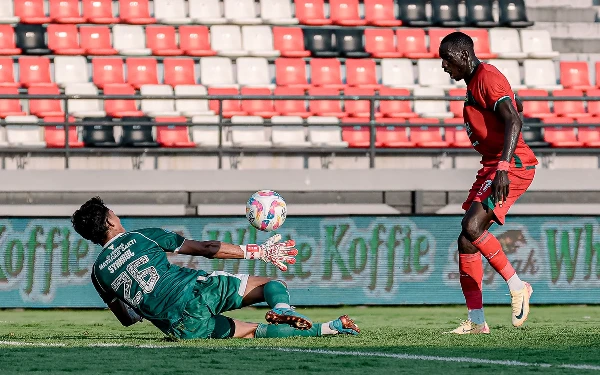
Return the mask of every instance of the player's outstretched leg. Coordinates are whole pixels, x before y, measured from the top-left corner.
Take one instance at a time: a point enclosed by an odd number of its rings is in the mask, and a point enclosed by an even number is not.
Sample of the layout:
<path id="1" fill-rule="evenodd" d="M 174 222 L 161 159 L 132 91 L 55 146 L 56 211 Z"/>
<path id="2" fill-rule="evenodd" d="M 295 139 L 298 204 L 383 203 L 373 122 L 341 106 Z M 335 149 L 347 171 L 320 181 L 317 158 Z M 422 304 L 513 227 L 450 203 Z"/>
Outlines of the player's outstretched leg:
<path id="1" fill-rule="evenodd" d="M 297 329 L 291 326 L 285 325 L 259 324 L 254 335 L 255 338 L 280 338 L 300 336 L 309 337 L 317 337 L 329 335 L 347 334 L 352 335 L 358 335 L 360 330 L 351 318 L 346 315 L 344 315 L 336 319 L 326 323 L 320 323 L 312 324 L 311 328 L 307 329 Z"/>
<path id="2" fill-rule="evenodd" d="M 265 319 L 272 324 L 287 324 L 297 329 L 308 330 L 313 326 L 312 322 L 305 316 L 295 311 L 290 305 L 290 297 L 287 287 L 282 281 L 276 280 L 272 280 L 264 285 L 264 296 L 266 303 L 272 308 L 265 314 Z"/>

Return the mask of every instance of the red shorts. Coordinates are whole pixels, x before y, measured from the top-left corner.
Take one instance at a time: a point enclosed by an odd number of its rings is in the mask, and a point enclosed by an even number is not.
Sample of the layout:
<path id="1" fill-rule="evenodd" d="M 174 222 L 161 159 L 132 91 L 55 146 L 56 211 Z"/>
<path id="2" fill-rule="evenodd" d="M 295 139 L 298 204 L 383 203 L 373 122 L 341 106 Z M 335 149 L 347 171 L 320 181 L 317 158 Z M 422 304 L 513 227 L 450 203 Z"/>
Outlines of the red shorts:
<path id="1" fill-rule="evenodd" d="M 508 173 L 508 177 L 510 182 L 509 189 L 509 194 L 505 202 L 502 206 L 496 205 L 494 200 L 491 196 L 492 191 L 491 185 L 496 173 L 496 167 L 484 167 L 478 171 L 475 182 L 469 192 L 467 200 L 463 203 L 462 207 L 466 212 L 470 207 L 473 202 L 480 202 L 485 206 L 493 210 L 497 222 L 502 225 L 505 221 L 505 217 L 509 209 L 528 188 L 532 183 L 535 173 L 534 167 L 519 168 L 511 167 Z"/>

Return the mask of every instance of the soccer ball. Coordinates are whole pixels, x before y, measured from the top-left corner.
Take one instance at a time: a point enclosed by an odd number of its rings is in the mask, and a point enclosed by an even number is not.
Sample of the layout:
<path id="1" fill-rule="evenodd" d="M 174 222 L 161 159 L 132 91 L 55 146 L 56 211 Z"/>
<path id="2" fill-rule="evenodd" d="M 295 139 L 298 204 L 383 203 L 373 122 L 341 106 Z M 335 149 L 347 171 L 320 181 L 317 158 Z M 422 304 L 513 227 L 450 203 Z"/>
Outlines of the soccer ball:
<path id="1" fill-rule="evenodd" d="M 277 192 L 270 190 L 260 190 L 253 194 L 248 201 L 246 205 L 246 216 L 252 226 L 262 231 L 269 232 L 277 229 L 285 222 L 287 211 L 286 204 L 283 198 Z"/>

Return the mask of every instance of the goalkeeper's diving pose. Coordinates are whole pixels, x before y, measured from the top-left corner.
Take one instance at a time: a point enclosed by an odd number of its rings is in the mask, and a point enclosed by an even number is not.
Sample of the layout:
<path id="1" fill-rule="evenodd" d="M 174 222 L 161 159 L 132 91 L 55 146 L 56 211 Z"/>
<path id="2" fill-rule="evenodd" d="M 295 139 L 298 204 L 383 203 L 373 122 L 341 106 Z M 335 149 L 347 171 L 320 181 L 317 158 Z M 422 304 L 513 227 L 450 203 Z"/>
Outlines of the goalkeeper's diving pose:
<path id="1" fill-rule="evenodd" d="M 297 251 L 293 240 L 281 242 L 281 235 L 275 235 L 261 245 L 251 244 L 241 246 L 214 241 L 198 241 L 187 239 L 173 232 L 157 228 L 152 228 L 126 231 L 113 211 L 108 208 L 99 197 L 94 197 L 82 205 L 72 216 L 72 223 L 76 232 L 86 239 L 104 247 L 93 265 L 91 276 L 94 287 L 122 325 L 129 326 L 146 318 L 168 336 L 181 339 L 206 338 L 249 338 L 334 335 L 339 334 L 359 334 L 359 329 L 351 319 L 345 315 L 326 323 L 313 323 L 290 306 L 290 299 L 286 284 L 278 280 L 241 274 L 231 274 L 220 271 L 209 273 L 204 271 L 180 267 L 169 262 L 165 252 L 224 259 L 259 259 L 274 265 L 283 271 L 287 270 L 287 264 L 294 264 Z M 244 322 L 226 317 L 221 313 L 265 301 L 271 308 L 266 314 L 266 320 L 269 324 Z"/>

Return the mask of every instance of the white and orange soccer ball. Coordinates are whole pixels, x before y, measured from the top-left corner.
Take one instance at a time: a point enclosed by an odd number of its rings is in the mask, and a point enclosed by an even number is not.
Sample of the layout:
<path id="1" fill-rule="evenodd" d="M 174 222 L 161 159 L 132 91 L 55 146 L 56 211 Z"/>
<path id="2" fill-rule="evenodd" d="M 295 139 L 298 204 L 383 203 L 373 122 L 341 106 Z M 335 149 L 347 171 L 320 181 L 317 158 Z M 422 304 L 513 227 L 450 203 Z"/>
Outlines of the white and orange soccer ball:
<path id="1" fill-rule="evenodd" d="M 252 226 L 262 231 L 268 232 L 278 229 L 284 222 L 286 218 L 287 212 L 286 204 L 281 195 L 274 191 L 270 190 L 260 190 L 253 194 L 248 201 L 246 205 L 246 216 Z"/>

